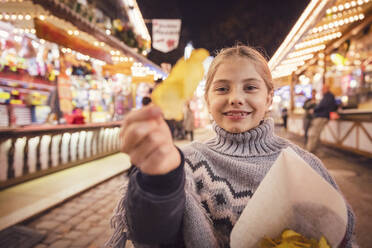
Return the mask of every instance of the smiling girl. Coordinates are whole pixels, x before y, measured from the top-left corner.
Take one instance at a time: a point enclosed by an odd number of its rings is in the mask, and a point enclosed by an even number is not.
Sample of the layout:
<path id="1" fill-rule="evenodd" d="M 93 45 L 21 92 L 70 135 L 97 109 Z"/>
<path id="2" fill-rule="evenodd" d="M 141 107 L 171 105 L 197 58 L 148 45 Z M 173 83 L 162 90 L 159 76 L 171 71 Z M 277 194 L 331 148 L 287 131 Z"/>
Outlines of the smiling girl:
<path id="1" fill-rule="evenodd" d="M 194 142 L 180 150 L 174 146 L 170 132 L 158 107 L 150 106 L 130 113 L 124 121 L 121 136 L 123 144 L 122 151 L 128 154 L 136 169 L 130 176 L 129 183 L 112 219 L 115 232 L 108 245 L 112 247 L 123 247 L 127 239 L 131 239 L 135 247 L 229 247 L 229 239 L 232 228 L 259 185 L 283 149 L 290 147 L 310 165 L 313 169 L 338 190 L 337 185 L 318 158 L 286 140 L 275 135 L 273 120 L 265 117 L 272 102 L 273 92 L 273 84 L 270 71 L 264 57 L 251 47 L 239 45 L 235 47 L 224 49 L 214 59 L 207 74 L 205 98 L 210 113 L 214 120 L 213 124 L 216 136 L 204 143 Z M 354 226 L 354 215 L 349 207 L 347 231 L 343 243 L 343 247 L 351 247 L 351 237 Z"/>

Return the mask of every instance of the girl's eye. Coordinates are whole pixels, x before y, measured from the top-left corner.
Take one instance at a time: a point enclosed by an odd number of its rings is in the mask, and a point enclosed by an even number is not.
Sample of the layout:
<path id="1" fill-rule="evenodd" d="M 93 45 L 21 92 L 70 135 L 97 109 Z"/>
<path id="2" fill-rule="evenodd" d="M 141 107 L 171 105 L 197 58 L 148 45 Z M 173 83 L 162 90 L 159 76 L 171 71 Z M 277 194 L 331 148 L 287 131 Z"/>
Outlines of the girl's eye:
<path id="1" fill-rule="evenodd" d="M 257 87 L 252 85 L 249 85 L 245 87 L 245 90 L 251 91 L 257 89 Z"/>
<path id="2" fill-rule="evenodd" d="M 215 90 L 218 92 L 225 92 L 229 89 L 226 87 L 217 87 Z"/>

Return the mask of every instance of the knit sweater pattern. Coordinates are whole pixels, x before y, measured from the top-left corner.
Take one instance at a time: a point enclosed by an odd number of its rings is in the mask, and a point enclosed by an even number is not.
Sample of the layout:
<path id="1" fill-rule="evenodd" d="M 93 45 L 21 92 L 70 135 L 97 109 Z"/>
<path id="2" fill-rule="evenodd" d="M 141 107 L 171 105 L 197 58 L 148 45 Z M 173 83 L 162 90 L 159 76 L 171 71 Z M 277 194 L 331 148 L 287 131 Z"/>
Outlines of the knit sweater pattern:
<path id="1" fill-rule="evenodd" d="M 229 133 L 217 125 L 212 124 L 217 135 L 204 143 L 194 142 L 182 148 L 185 160 L 184 168 L 185 174 L 185 209 L 183 214 L 182 225 L 183 244 L 175 247 L 225 247 L 229 247 L 231 231 L 243 210 L 274 163 L 283 149 L 290 147 L 321 176 L 335 188 L 339 190 L 334 180 L 329 174 L 319 159 L 312 154 L 302 149 L 289 141 L 274 134 L 274 123 L 273 119 L 267 119 L 257 127 L 243 133 Z M 124 219 L 127 215 L 123 212 L 127 203 L 124 196 L 120 202 L 115 214 L 116 236 L 113 240 L 119 243 L 121 230 L 128 224 Z M 351 237 L 354 225 L 354 217 L 352 211 L 348 206 L 348 224 L 343 247 L 351 247 Z M 140 245 L 135 243 L 135 247 L 151 247 Z M 120 247 L 114 245 L 111 247 Z"/>
<path id="2" fill-rule="evenodd" d="M 193 195 L 204 209 L 206 214 L 212 223 L 216 238 L 219 247 L 228 247 L 230 234 L 233 227 L 261 182 L 276 160 L 283 149 L 290 147 L 312 167 L 318 174 L 324 178 L 334 187 L 338 190 L 336 183 L 316 156 L 302 149 L 289 141 L 274 134 L 274 123 L 272 119 L 267 119 L 262 124 L 255 128 L 243 133 L 230 133 L 213 123 L 213 127 L 217 135 L 205 143 L 194 142 L 184 148 L 186 177 L 191 181 L 186 191 L 195 192 Z M 351 210 L 348 217 L 353 219 Z M 353 225 L 348 227 L 350 233 Z M 193 243 L 192 245 L 201 245 Z"/>
<path id="3" fill-rule="evenodd" d="M 220 242 L 228 243 L 228 238 L 234 225 L 245 207 L 260 183 L 278 156 L 281 150 L 289 145 L 286 141 L 274 135 L 272 131 L 273 126 L 266 123 L 256 128 L 244 133 L 235 134 L 227 132 L 215 124 L 214 126 L 217 136 L 203 144 L 195 142 L 188 147 L 184 149 L 187 174 L 192 177 L 195 184 L 195 191 L 200 197 L 201 204 L 212 221 Z"/>

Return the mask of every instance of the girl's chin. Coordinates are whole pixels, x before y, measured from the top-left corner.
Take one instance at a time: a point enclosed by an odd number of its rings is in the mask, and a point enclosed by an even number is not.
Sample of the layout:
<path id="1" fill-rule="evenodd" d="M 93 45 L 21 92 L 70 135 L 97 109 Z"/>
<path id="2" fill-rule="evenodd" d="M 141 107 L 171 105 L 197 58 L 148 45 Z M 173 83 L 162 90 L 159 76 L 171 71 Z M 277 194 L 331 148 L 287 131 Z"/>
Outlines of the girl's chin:
<path id="1" fill-rule="evenodd" d="M 249 128 L 241 126 L 242 127 L 238 126 L 231 126 L 229 127 L 223 128 L 227 131 L 231 133 L 241 133 L 249 130 Z"/>
<path id="2" fill-rule="evenodd" d="M 258 126 L 258 124 L 256 125 L 247 125 L 241 124 L 243 125 L 224 125 L 224 127 L 222 127 L 222 128 L 231 133 L 242 133 L 250 130 Z"/>
<path id="3" fill-rule="evenodd" d="M 239 133 L 246 132 L 244 130 L 240 128 L 234 128 L 236 127 L 232 128 L 229 130 L 227 130 L 231 133 Z"/>

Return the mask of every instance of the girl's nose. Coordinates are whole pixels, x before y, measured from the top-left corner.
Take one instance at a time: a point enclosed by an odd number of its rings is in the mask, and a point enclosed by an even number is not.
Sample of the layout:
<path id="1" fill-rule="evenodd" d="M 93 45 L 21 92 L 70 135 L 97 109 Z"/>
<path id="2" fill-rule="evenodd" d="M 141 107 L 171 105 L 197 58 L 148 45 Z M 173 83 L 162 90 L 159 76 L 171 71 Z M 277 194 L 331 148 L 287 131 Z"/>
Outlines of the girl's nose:
<path id="1" fill-rule="evenodd" d="M 243 95 L 239 92 L 233 91 L 230 93 L 229 100 L 229 104 L 233 106 L 238 106 L 243 105 L 244 99 L 243 100 Z"/>

